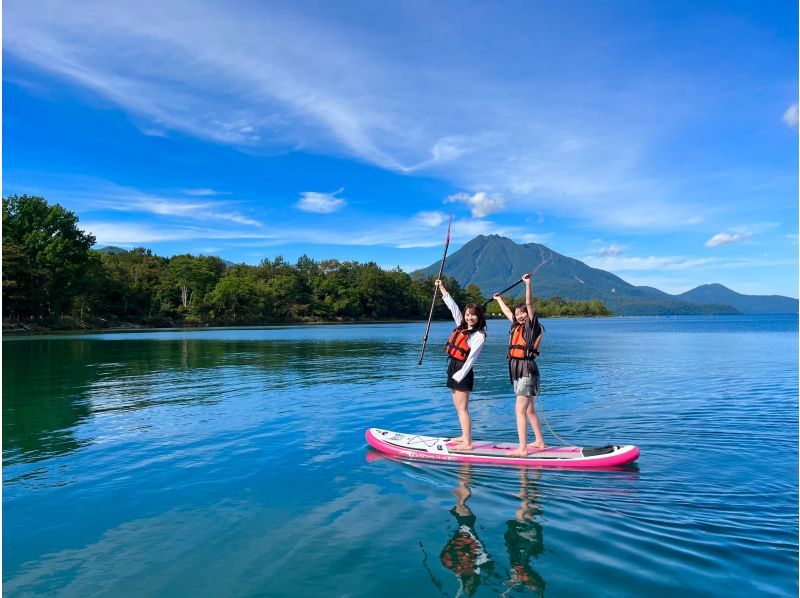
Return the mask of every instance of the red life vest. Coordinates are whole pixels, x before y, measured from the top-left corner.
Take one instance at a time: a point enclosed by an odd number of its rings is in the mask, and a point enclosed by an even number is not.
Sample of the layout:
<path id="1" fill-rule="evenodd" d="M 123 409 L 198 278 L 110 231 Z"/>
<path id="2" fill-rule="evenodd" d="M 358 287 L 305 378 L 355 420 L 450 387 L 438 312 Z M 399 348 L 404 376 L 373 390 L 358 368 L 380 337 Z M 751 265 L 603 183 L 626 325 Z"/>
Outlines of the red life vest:
<path id="1" fill-rule="evenodd" d="M 468 342 L 469 334 L 464 330 L 456 328 L 451 335 L 446 344 L 445 350 L 448 355 L 456 360 L 465 362 L 470 351 L 470 349 Z"/>
<path id="2" fill-rule="evenodd" d="M 510 359 L 534 359 L 538 354 L 534 347 L 536 338 L 536 329 L 538 322 L 534 319 L 534 332 L 532 340 L 530 344 L 526 343 L 523 332 L 525 326 L 517 324 L 512 327 L 510 334 L 509 348 L 506 356 Z"/>

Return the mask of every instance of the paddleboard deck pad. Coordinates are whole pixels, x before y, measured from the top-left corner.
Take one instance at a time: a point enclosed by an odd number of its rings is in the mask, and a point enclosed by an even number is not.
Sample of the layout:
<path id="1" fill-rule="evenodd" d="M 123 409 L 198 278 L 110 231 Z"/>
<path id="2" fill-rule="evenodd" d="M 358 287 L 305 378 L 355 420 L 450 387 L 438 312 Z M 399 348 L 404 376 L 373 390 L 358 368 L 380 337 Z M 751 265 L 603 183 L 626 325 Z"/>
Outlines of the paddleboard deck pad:
<path id="1" fill-rule="evenodd" d="M 619 466 L 638 459 L 639 451 L 635 445 L 610 445 L 598 447 L 548 447 L 542 450 L 530 449 L 526 457 L 509 456 L 509 452 L 517 448 L 517 443 L 492 442 L 473 440 L 471 451 L 460 451 L 454 450 L 455 443 L 449 438 L 434 437 L 401 433 L 370 427 L 366 432 L 366 439 L 371 446 L 384 453 L 414 459 L 426 459 L 507 465 L 525 465 L 547 467 L 578 467 L 583 468 Z"/>

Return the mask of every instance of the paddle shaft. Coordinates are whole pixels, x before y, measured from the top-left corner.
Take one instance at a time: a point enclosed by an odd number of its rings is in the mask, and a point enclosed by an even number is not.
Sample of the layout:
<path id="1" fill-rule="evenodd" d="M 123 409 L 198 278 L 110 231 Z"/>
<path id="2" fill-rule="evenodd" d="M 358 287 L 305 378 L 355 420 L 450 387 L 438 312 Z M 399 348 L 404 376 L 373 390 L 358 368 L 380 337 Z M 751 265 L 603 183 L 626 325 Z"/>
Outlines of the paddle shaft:
<path id="1" fill-rule="evenodd" d="M 438 286 L 435 286 L 434 293 L 422 345 L 421 353 L 419 358 L 418 365 L 421 365 L 423 360 L 434 310 L 438 291 Z M 450 225 L 448 223 L 448 230 L 442 261 L 441 261 L 439 273 L 436 279 L 441 279 L 445 263 L 450 240 Z M 450 217 L 450 223 L 452 223 L 452 213 Z"/>
<path id="2" fill-rule="evenodd" d="M 508 287 L 494 294 L 502 294 L 514 288 L 523 282 L 523 279 L 520 279 Z M 533 270 L 529 274 L 531 277 L 550 259 L 548 258 L 541 263 Z M 485 309 L 487 305 L 493 301 L 493 298 L 492 298 L 484 302 L 483 306 Z"/>

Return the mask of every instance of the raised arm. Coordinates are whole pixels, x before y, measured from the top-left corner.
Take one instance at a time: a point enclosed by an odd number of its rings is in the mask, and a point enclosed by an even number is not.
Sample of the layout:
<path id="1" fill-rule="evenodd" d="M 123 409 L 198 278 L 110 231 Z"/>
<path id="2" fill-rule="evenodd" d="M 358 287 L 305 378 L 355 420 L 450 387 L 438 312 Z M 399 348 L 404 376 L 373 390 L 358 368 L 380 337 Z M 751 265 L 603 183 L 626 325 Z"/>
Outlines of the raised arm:
<path id="1" fill-rule="evenodd" d="M 533 303 L 531 285 L 531 278 L 530 274 L 525 273 L 522 277 L 522 279 L 525 283 L 526 291 L 526 307 L 528 314 L 529 319 L 533 320 L 535 312 L 535 308 Z"/>
<path id="2" fill-rule="evenodd" d="M 457 327 L 461 324 L 463 317 L 460 309 L 449 293 L 447 291 L 440 279 L 436 279 L 435 284 L 440 290 L 445 303 L 450 310 Z"/>
<path id="3" fill-rule="evenodd" d="M 503 300 L 500 293 L 494 293 L 493 297 L 498 303 L 500 308 L 503 313 L 509 320 L 513 322 L 514 318 L 513 313 Z"/>

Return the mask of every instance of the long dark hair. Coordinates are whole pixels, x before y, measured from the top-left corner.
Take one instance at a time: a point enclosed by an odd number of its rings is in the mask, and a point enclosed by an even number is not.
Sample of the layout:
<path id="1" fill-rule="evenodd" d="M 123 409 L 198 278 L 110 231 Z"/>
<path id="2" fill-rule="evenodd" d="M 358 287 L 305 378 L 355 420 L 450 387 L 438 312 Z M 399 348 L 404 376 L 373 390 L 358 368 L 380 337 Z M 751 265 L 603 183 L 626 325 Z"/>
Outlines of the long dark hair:
<path id="1" fill-rule="evenodd" d="M 464 311 L 464 315 L 468 310 L 472 311 L 477 316 L 478 320 L 476 325 L 473 331 L 480 331 L 485 333 L 486 325 L 486 321 L 482 306 L 476 303 L 470 303 L 465 306 Z M 465 317 L 457 328 L 466 331 L 468 328 Z"/>

